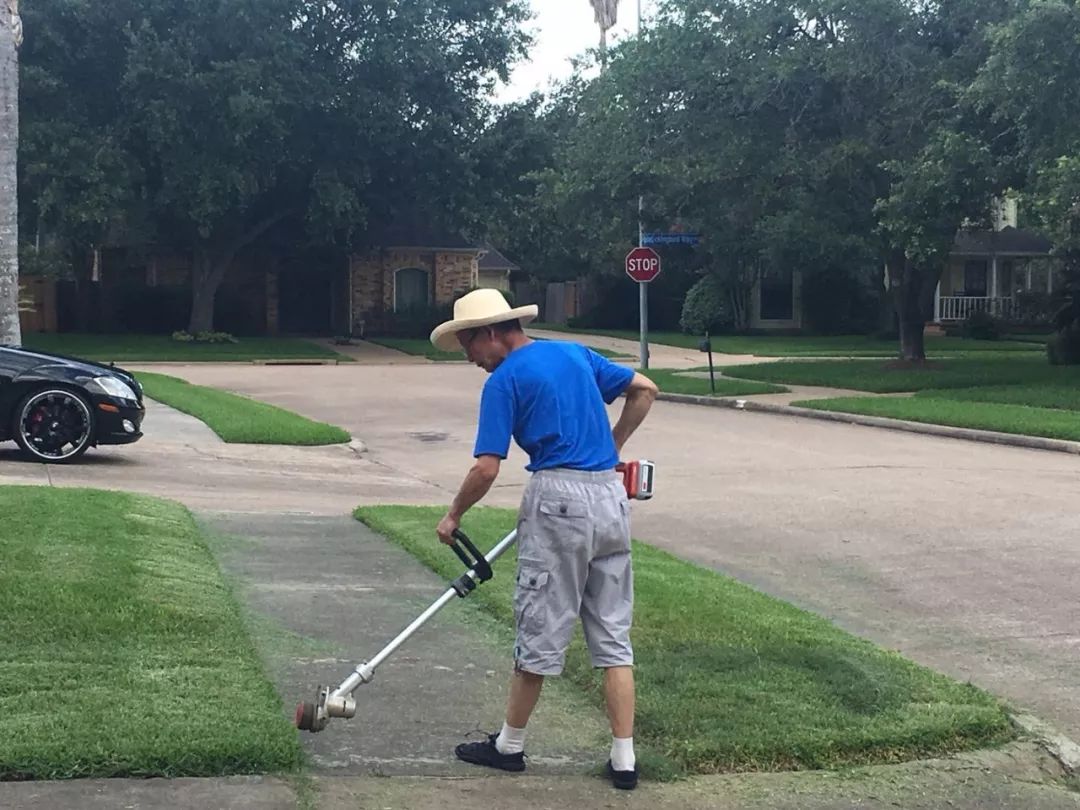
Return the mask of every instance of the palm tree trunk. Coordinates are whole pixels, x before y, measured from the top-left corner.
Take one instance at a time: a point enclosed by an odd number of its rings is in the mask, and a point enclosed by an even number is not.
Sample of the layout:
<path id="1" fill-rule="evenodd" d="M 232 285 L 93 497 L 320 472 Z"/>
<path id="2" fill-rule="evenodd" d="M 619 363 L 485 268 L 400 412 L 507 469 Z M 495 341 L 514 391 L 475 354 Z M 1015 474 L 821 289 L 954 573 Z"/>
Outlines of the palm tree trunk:
<path id="1" fill-rule="evenodd" d="M 21 42 L 21 21 L 18 14 L 17 0 L 2 0 L 0 7 L 0 345 L 20 345 L 18 254 L 17 191 L 18 102 L 18 49 Z"/>

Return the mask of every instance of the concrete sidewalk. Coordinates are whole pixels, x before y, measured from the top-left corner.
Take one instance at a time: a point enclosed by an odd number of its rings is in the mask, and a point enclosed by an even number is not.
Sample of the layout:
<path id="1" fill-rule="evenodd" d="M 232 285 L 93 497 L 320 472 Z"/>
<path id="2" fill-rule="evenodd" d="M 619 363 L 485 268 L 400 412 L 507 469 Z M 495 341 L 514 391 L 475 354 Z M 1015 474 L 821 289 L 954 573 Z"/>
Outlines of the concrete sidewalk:
<path id="1" fill-rule="evenodd" d="M 529 326 L 525 328 L 528 335 L 539 338 L 577 342 L 592 347 L 619 353 L 628 356 L 626 361 L 636 367 L 640 366 L 640 343 L 636 341 L 597 335 L 546 330 Z M 650 342 L 648 347 L 650 368 L 677 369 L 688 369 L 708 365 L 708 355 L 703 352 Z M 735 365 L 774 361 L 782 358 L 766 358 L 748 355 L 722 354 L 713 352 L 714 365 Z"/>
<path id="2" fill-rule="evenodd" d="M 320 345 L 349 358 L 355 363 L 362 365 L 409 365 L 424 364 L 432 362 L 425 357 L 416 355 L 412 355 L 365 340 L 355 339 L 348 344 L 340 344 L 331 339 L 310 339 L 310 342 Z"/>
<path id="3" fill-rule="evenodd" d="M 409 554 L 350 517 L 200 513 L 199 522 L 220 540 L 215 544 L 221 566 L 239 583 L 239 591 L 259 627 L 271 628 L 256 637 L 266 666 L 291 717 L 297 702 L 314 700 L 319 685 L 338 686 L 357 664 L 370 659 L 450 587 Z M 512 635 L 494 632 L 498 626 L 469 602 L 456 597 L 377 669 L 373 681 L 356 689 L 357 716 L 349 720 L 333 720 L 323 732 L 299 735 L 316 773 L 332 776 L 352 775 L 469 776 L 476 770 L 454 758 L 454 746 L 500 729 L 511 665 Z M 530 726 L 531 770 L 540 775 L 578 774 L 604 761 L 611 738 L 602 712 L 574 691 L 555 683 Z M 453 551 L 438 544 L 433 527 L 431 542 L 451 558 Z M 495 563 L 496 575 L 509 575 Z"/>

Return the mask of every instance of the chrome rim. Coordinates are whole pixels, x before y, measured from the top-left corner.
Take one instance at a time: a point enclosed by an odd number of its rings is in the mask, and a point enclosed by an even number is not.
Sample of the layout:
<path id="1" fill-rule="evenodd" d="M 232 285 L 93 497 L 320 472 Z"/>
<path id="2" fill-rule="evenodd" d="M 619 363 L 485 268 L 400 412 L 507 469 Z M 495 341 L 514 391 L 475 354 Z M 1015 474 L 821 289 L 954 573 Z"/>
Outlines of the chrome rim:
<path id="1" fill-rule="evenodd" d="M 19 429 L 26 446 L 29 450 L 40 457 L 52 460 L 61 460 L 72 457 L 83 449 L 90 439 L 91 425 L 91 414 L 85 402 L 74 394 L 61 390 L 51 390 L 36 394 L 25 405 L 20 417 Z"/>

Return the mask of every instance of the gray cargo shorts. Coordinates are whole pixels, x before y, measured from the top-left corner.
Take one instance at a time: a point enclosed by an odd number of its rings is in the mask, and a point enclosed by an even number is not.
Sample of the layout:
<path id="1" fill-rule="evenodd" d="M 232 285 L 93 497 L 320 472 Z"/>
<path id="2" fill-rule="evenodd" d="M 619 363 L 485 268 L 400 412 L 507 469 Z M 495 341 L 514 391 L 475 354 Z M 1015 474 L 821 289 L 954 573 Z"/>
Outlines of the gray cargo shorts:
<path id="1" fill-rule="evenodd" d="M 566 653 L 579 617 L 594 668 L 633 665 L 633 653 L 629 637 L 633 608 L 633 579 L 630 549 L 630 510 L 621 475 L 613 471 L 593 472 L 557 469 L 534 472 L 525 490 L 518 519 L 518 567 L 514 601 L 516 631 L 515 668 L 539 675 L 557 675 L 562 672 Z"/>

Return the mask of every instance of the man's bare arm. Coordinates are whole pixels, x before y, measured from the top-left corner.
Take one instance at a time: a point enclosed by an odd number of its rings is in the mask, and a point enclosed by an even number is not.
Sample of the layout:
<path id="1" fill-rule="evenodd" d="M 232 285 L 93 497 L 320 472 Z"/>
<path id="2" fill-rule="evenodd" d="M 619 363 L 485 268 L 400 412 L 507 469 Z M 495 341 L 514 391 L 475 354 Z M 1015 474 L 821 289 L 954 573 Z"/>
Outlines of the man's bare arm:
<path id="1" fill-rule="evenodd" d="M 461 519 L 468 510 L 485 496 L 496 479 L 500 471 L 501 459 L 493 455 L 480 455 L 464 480 L 447 513 L 439 524 L 437 532 L 443 543 L 453 544 L 452 532 L 460 526 Z"/>
<path id="2" fill-rule="evenodd" d="M 612 431 L 617 450 L 620 454 L 626 442 L 643 421 L 656 398 L 659 389 L 653 381 L 636 371 L 625 392 L 625 403 L 620 417 Z"/>

